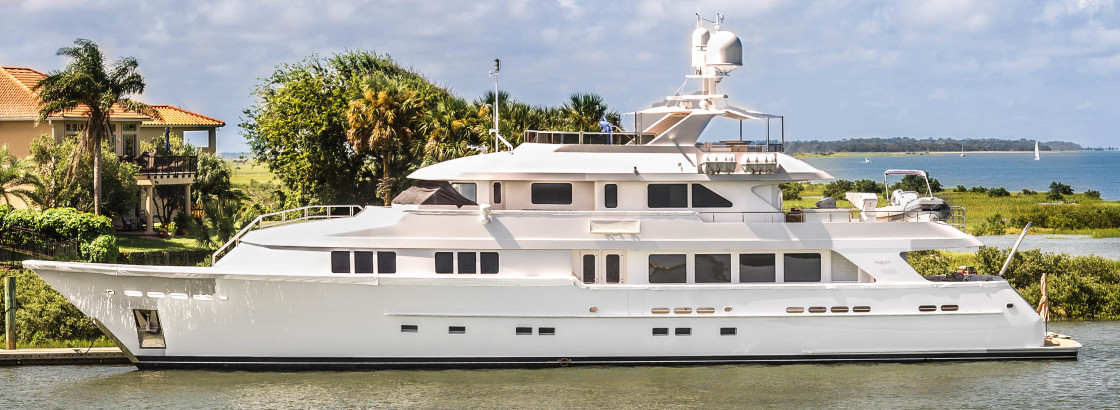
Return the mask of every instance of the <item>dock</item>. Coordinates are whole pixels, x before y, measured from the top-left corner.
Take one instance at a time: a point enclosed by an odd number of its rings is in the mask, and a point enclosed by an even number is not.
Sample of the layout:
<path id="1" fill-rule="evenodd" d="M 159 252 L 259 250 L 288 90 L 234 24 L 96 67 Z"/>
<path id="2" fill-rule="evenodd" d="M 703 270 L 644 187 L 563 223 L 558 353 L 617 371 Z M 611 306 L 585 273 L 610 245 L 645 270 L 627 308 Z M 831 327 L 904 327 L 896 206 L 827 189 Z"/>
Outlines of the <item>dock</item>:
<path id="1" fill-rule="evenodd" d="M 98 364 L 129 364 L 130 362 L 126 355 L 117 347 L 97 347 L 88 349 L 84 348 L 39 348 L 6 350 L 0 348 L 0 366 L 41 365 L 75 365 Z"/>

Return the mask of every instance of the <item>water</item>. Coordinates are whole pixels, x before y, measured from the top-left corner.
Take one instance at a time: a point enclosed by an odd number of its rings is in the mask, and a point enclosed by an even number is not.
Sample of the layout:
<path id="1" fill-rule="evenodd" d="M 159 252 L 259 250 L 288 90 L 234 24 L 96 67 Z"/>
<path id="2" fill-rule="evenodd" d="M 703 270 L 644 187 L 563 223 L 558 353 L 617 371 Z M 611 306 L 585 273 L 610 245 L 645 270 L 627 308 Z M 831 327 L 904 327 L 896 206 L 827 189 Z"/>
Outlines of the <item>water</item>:
<path id="1" fill-rule="evenodd" d="M 866 157 L 872 162 L 863 164 L 865 157 L 834 157 L 804 158 L 806 162 L 829 173 L 839 179 L 869 179 L 882 182 L 885 169 L 920 169 L 928 171 L 931 177 L 939 180 L 946 189 L 951 189 L 957 185 L 994 187 L 1004 187 L 1013 193 L 1025 188 L 1037 191 L 1048 191 L 1051 182 L 1056 181 L 1069 185 L 1078 193 L 1093 189 L 1101 192 L 1103 199 L 1120 200 L 1120 172 L 1116 172 L 1116 164 L 1120 163 L 1120 152 L 1088 151 L 1084 152 L 1070 152 L 1042 153 L 1039 161 L 1033 160 L 1033 152 L 1013 153 L 968 153 L 965 158 L 957 154 Z M 897 182 L 900 177 L 894 176 L 891 181 Z"/>
<path id="2" fill-rule="evenodd" d="M 1046 253 L 1063 253 L 1081 256 L 1095 255 L 1111 259 L 1120 259 L 1120 237 L 1106 238 L 1093 238 L 1087 235 L 1027 235 L 1020 246 L 1020 250 L 1039 249 Z M 1004 248 L 1011 248 L 1019 235 L 999 235 L 997 236 L 982 236 L 977 238 L 986 245 Z"/>
<path id="3" fill-rule="evenodd" d="M 1116 406 L 1118 399 L 1115 380 L 1120 380 L 1120 321 L 1051 323 L 1050 330 L 1068 334 L 1084 344 L 1079 361 L 1017 361 L 898 364 L 748 365 L 692 367 L 582 367 L 524 370 L 482 370 L 319 372 L 140 371 L 128 366 L 0 367 L 0 408 L 210 408 L 223 407 L 273 408 L 370 407 L 445 408 L 679 408 L 683 407 L 874 408 L 1078 408 Z"/>

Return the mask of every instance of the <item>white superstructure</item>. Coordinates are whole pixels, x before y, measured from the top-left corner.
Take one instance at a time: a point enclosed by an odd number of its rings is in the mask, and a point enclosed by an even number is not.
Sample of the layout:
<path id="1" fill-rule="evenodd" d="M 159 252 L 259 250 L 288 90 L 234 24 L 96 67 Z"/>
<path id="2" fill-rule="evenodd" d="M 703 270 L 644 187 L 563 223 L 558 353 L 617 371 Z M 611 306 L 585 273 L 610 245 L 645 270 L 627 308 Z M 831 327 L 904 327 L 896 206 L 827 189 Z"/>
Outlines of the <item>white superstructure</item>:
<path id="1" fill-rule="evenodd" d="M 949 224 L 944 215 L 897 219 L 877 212 L 875 197 L 851 196 L 861 209 L 818 208 L 783 212 L 780 183 L 832 178 L 828 174 L 784 153 L 779 142 L 696 144 L 701 132 L 714 117 L 771 120 L 780 117 L 727 105 L 716 86 L 742 62 L 741 43 L 731 32 L 698 28 L 693 35 L 693 77 L 701 83 L 699 93 L 668 96 L 664 102 L 636 113 L 637 133 L 526 132 L 526 142 L 510 151 L 469 156 L 422 168 L 410 176 L 421 182 L 388 207 L 366 207 L 352 216 L 247 229 L 212 267 L 137 266 L 33 261 L 24 262 L 98 323 L 140 367 L 326 367 L 519 366 L 585 364 L 701 363 L 1028 358 L 1077 358 L 1077 342 L 1047 338 L 1039 314 L 1001 278 L 973 275 L 962 281 L 931 281 L 919 275 L 904 259 L 908 251 L 979 246 L 980 242 Z M 313 208 L 275 215 L 282 218 L 313 219 Z"/>

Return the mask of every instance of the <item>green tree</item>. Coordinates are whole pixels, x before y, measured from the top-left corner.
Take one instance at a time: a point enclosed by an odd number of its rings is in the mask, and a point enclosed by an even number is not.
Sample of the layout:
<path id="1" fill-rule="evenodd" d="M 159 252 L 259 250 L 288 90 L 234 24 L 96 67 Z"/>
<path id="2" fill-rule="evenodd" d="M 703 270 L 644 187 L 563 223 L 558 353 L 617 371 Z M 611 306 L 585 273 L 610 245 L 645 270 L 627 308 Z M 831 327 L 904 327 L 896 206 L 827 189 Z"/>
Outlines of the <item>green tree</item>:
<path id="1" fill-rule="evenodd" d="M 12 199 L 16 198 L 28 205 L 40 205 L 41 201 L 36 192 L 43 187 L 40 179 L 32 172 L 33 168 L 27 161 L 9 153 L 8 143 L 4 143 L 0 150 L 0 192 L 6 205 L 11 206 Z"/>
<path id="2" fill-rule="evenodd" d="M 36 168 L 42 183 L 36 188 L 35 193 L 44 208 L 70 207 L 87 212 L 92 212 L 94 205 L 92 192 L 93 184 L 93 162 L 89 157 L 73 156 L 80 142 L 74 139 L 66 139 L 59 143 L 47 135 L 43 135 L 32 141 L 29 159 Z M 106 147 L 102 147 L 101 155 L 104 171 L 102 183 L 102 195 L 103 213 L 111 217 L 125 213 L 135 208 L 138 202 L 139 191 L 136 180 L 139 170 L 137 165 L 127 162 L 118 161 L 116 155 Z M 71 177 L 71 169 L 77 170 Z"/>
<path id="3" fill-rule="evenodd" d="M 101 214 L 102 200 L 102 169 L 101 142 L 109 132 L 110 121 L 113 110 L 118 109 L 139 113 L 158 119 L 161 115 L 146 104 L 133 100 L 129 96 L 143 93 L 145 86 L 144 78 L 137 72 L 138 62 L 132 57 L 122 58 L 113 63 L 111 67 L 106 67 L 103 54 L 97 45 L 89 40 L 79 38 L 75 40 L 73 47 L 63 47 L 56 54 L 70 58 L 70 62 L 62 71 L 54 71 L 37 83 L 35 89 L 38 93 L 40 104 L 37 122 L 41 122 L 54 114 L 78 108 L 84 108 L 86 119 L 86 126 L 73 155 L 78 156 L 92 156 L 93 210 L 94 214 Z M 77 174 L 80 161 L 74 160 L 68 174 L 72 178 Z"/>
<path id="4" fill-rule="evenodd" d="M 391 78 L 377 72 L 364 80 L 360 98 L 350 101 L 346 116 L 349 127 L 346 134 L 351 145 L 358 154 L 371 153 L 380 158 L 382 175 L 378 185 L 377 195 L 386 206 L 391 202 L 397 180 L 393 174 L 393 158 L 410 149 L 414 142 L 424 131 L 423 115 L 426 103 L 418 92 L 399 79 Z"/>

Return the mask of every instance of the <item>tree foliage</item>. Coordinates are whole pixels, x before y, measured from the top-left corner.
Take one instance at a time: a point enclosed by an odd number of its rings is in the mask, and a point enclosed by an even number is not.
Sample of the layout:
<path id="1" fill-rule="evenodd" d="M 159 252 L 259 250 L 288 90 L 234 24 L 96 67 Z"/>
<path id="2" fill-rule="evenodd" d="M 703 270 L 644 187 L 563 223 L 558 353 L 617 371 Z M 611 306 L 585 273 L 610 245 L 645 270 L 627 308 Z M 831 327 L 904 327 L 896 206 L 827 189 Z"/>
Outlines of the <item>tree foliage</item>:
<path id="1" fill-rule="evenodd" d="M 58 144 L 49 135 L 42 135 L 31 143 L 30 160 L 42 182 L 34 191 L 43 208 L 69 207 L 92 213 L 94 209 L 93 180 L 94 161 L 87 157 L 76 157 L 72 155 L 81 142 L 73 138 L 67 138 Z M 102 194 L 103 214 L 112 217 L 126 212 L 134 208 L 138 202 L 138 190 L 136 178 L 140 168 L 134 164 L 118 160 L 114 153 L 104 146 L 101 155 L 104 172 L 102 183 Z M 78 169 L 77 173 L 71 174 L 70 169 Z"/>
<path id="2" fill-rule="evenodd" d="M 42 183 L 27 160 L 17 157 L 9 152 L 8 144 L 4 143 L 0 148 L 0 196 L 5 204 L 11 206 L 13 199 L 18 199 L 28 205 L 41 205 L 41 200 L 37 194 L 37 190 L 42 188 Z"/>

